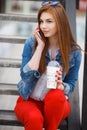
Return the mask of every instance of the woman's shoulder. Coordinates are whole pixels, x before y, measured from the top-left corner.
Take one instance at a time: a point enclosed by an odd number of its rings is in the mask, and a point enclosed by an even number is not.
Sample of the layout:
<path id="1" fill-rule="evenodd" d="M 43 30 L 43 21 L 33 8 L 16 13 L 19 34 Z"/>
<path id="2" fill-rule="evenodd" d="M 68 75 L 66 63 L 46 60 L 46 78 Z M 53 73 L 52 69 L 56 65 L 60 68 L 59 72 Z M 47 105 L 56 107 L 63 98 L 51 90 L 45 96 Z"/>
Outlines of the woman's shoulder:
<path id="1" fill-rule="evenodd" d="M 82 53 L 81 52 L 81 48 L 80 47 L 76 45 L 77 46 L 72 46 L 71 56 L 72 55 L 75 57 L 79 56 L 78 57 L 78 58 L 81 57 Z"/>
<path id="2" fill-rule="evenodd" d="M 26 40 L 24 44 L 24 46 L 30 47 L 33 48 L 35 43 L 35 37 L 33 36 L 29 36 Z"/>

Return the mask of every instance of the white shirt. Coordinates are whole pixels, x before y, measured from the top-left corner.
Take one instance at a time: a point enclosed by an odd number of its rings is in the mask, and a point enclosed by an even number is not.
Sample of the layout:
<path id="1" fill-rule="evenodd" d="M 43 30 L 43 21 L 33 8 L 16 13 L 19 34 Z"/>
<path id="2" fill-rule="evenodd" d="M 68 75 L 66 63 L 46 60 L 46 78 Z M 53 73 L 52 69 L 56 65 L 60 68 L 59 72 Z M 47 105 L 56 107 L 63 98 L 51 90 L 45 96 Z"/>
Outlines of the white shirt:
<path id="1" fill-rule="evenodd" d="M 43 101 L 44 98 L 47 93 L 47 92 L 51 90 L 50 88 L 47 88 L 47 75 L 46 74 L 42 74 L 42 76 L 40 78 L 37 82 L 35 87 L 30 96 L 32 98 L 36 100 Z M 52 66 L 59 66 L 59 63 L 56 61 L 50 61 L 48 65 L 49 67 L 49 65 Z"/>

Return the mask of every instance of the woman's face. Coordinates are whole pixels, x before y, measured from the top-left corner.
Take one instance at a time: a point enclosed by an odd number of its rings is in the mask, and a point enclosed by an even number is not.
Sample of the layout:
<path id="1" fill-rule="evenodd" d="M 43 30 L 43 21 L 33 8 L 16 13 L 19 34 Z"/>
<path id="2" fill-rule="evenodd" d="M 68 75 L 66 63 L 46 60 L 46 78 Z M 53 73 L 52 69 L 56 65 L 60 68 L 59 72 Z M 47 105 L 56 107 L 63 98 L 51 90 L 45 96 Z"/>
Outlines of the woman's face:
<path id="1" fill-rule="evenodd" d="M 56 35 L 57 34 L 57 30 L 56 23 L 53 17 L 50 13 L 44 12 L 43 12 L 40 17 L 40 28 L 43 33 L 45 37 L 52 37 Z"/>

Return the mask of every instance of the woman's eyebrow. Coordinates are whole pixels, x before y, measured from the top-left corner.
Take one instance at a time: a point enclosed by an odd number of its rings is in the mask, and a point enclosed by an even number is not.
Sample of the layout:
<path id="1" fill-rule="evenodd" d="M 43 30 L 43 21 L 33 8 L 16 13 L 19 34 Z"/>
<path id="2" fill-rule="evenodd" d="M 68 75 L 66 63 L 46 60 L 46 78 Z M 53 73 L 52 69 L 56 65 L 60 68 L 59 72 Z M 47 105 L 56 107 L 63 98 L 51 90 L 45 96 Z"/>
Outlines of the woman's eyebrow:
<path id="1" fill-rule="evenodd" d="M 48 18 L 44 20 L 50 20 L 54 21 L 55 20 L 51 18 Z M 39 19 L 42 20 L 43 22 L 43 19 Z"/>

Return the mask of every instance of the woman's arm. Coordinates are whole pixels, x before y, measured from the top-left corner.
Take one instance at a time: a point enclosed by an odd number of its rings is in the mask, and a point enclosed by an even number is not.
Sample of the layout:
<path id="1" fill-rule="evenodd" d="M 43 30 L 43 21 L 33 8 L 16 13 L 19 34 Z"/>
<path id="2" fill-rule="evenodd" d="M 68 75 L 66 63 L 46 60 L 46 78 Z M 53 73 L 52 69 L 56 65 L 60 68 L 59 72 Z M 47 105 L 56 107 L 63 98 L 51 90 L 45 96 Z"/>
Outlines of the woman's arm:
<path id="1" fill-rule="evenodd" d="M 38 44 L 34 53 L 33 54 L 32 56 L 32 51 L 34 48 L 34 44 L 32 48 L 32 44 L 36 43 L 34 42 L 36 41 L 31 39 L 27 41 L 26 41 L 23 52 L 22 59 L 21 75 L 22 78 L 27 78 L 26 75 L 27 74 L 28 75 L 31 70 L 32 72 L 37 71 L 38 73 L 38 70 L 40 62 L 41 57 L 45 44 L 42 40 L 40 36 L 38 34 L 39 30 L 37 27 L 34 32 L 34 38 L 35 36 L 34 40 L 36 38 Z"/>
<path id="2" fill-rule="evenodd" d="M 28 66 L 33 70 L 38 70 L 40 62 L 41 57 L 45 44 L 42 40 L 39 33 L 39 28 L 36 28 L 34 32 L 34 35 L 38 44 L 36 48 L 35 52 L 31 59 L 28 63 Z"/>
<path id="3" fill-rule="evenodd" d="M 34 42 L 36 41 L 34 41 L 34 37 L 32 38 L 33 37 L 29 38 L 30 39 L 26 40 L 23 51 L 22 58 L 22 63 L 20 71 L 21 73 L 20 72 L 21 76 L 21 79 L 17 86 L 20 94 L 23 98 L 23 99 L 27 100 L 29 96 L 34 88 L 37 81 L 40 76 L 40 75 L 39 71 L 35 68 L 33 68 L 33 67 L 35 63 L 33 60 L 34 60 L 33 56 L 36 57 L 37 54 L 38 57 L 39 52 L 38 54 L 39 50 L 37 48 L 35 52 L 33 55 Z M 28 65 L 29 61 L 32 65 L 31 67 Z M 36 54 L 35 56 L 35 53 L 37 53 Z M 31 63 L 30 61 L 31 59 Z M 40 59 L 40 56 L 39 57 Z M 34 70 L 35 69 L 37 70 Z"/>
<path id="4" fill-rule="evenodd" d="M 41 46 L 37 46 L 37 47 L 34 54 L 28 63 L 28 66 L 33 70 L 38 70 L 41 57 L 43 49 Z"/>
<path id="5" fill-rule="evenodd" d="M 67 95 L 74 90 L 75 84 L 76 86 L 76 82 L 78 79 L 78 74 L 81 62 L 81 51 L 80 50 L 76 50 L 74 53 L 74 65 L 70 67 L 68 74 L 66 75 L 63 81 L 63 85 L 65 86 L 64 93 Z M 72 62 L 72 61 L 71 60 L 71 62 Z"/>
<path id="6" fill-rule="evenodd" d="M 17 86 L 18 86 L 18 89 L 21 96 L 26 100 L 27 100 L 30 94 L 34 88 L 37 81 L 40 76 L 40 73 L 38 71 L 40 61 L 42 53 L 44 46 L 44 45 L 43 41 L 39 38 L 37 34 L 35 34 L 35 38 L 37 39 L 38 45 L 34 53 L 32 53 L 34 48 L 34 44 L 35 42 L 34 38 L 31 37 L 30 39 L 26 40 L 24 47 L 23 53 L 22 55 L 22 59 L 21 72 L 21 76 L 22 80 L 19 82 Z"/>

